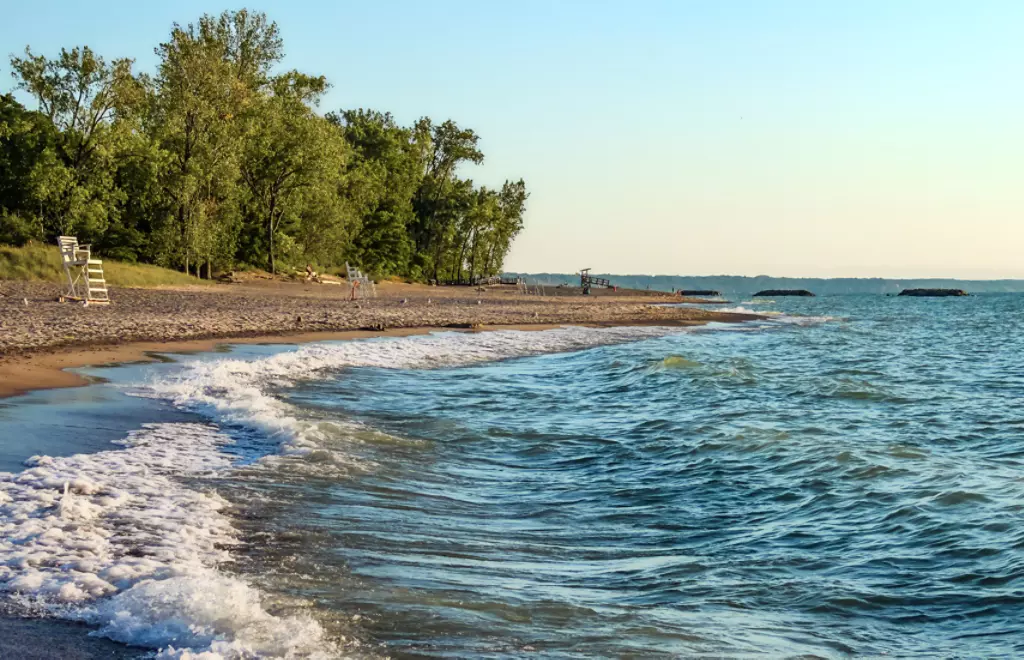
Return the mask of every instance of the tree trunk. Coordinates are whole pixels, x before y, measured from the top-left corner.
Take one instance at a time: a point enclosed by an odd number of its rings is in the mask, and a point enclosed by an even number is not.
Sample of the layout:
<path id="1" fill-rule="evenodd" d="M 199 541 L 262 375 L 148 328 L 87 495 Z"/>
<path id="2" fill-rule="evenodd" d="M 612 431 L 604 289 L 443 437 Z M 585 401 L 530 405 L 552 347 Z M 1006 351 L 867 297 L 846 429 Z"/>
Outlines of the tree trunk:
<path id="1" fill-rule="evenodd" d="M 274 214 L 275 212 L 276 200 L 271 200 L 269 211 L 268 219 L 269 261 L 269 269 L 271 274 L 276 274 L 276 269 L 274 250 Z"/>
<path id="2" fill-rule="evenodd" d="M 471 255 L 469 269 L 469 278 L 472 283 L 474 277 L 475 271 L 475 265 L 477 253 L 478 241 L 478 235 L 474 231 L 471 251 Z"/>
<path id="3" fill-rule="evenodd" d="M 495 244 L 492 244 L 491 248 L 490 248 L 485 266 L 485 272 L 490 274 L 491 270 L 491 265 L 495 248 Z"/>
<path id="4" fill-rule="evenodd" d="M 270 273 L 275 274 L 274 245 L 273 229 L 272 226 L 273 224 L 271 220 L 270 229 L 268 237 L 269 242 L 268 265 Z"/>
<path id="5" fill-rule="evenodd" d="M 462 280 L 465 252 L 466 248 L 469 242 L 468 237 L 463 242 L 461 248 L 460 248 L 457 266 L 458 270 L 458 279 L 460 283 Z M 470 277 L 469 283 L 472 284 L 472 277 Z"/>

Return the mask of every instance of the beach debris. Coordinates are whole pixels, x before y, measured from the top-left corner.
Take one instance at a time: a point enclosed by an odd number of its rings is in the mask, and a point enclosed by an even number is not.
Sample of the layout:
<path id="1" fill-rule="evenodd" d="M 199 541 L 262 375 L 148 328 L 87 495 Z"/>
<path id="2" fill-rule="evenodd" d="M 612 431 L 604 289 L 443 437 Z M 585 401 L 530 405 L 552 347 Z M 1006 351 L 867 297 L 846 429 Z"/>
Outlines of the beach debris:
<path id="1" fill-rule="evenodd" d="M 401 304 L 404 305 L 408 303 L 408 299 L 403 298 L 401 301 Z"/>
<path id="2" fill-rule="evenodd" d="M 481 300 L 477 300 L 477 305 L 481 305 L 482 304 Z"/>
<path id="3" fill-rule="evenodd" d="M 304 273 L 300 271 L 296 271 L 299 276 L 304 276 L 305 282 L 308 283 L 312 282 L 317 283 L 323 283 L 320 274 L 315 271 L 312 267 L 312 265 L 307 263 Z"/>
<path id="4" fill-rule="evenodd" d="M 302 322 L 302 317 L 303 316 L 299 315 L 296 318 L 296 324 L 301 324 Z"/>
<path id="5" fill-rule="evenodd" d="M 28 306 L 28 301 L 26 296 L 23 300 L 25 306 Z"/>

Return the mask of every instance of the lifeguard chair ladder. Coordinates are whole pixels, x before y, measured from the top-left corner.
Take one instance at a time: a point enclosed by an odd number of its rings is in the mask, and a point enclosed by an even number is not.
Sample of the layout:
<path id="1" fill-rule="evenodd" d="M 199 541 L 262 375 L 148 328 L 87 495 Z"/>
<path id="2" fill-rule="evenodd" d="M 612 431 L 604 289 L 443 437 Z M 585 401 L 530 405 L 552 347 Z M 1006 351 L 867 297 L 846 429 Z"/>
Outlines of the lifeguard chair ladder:
<path id="1" fill-rule="evenodd" d="M 106 304 L 110 302 L 101 260 L 92 258 L 90 245 L 79 245 L 76 237 L 60 236 L 58 241 L 65 278 L 64 288 L 60 297 L 61 302 L 69 300 L 81 301 L 87 305 L 93 303 Z"/>
<path id="2" fill-rule="evenodd" d="M 376 297 L 376 291 L 374 282 L 369 277 L 362 273 L 360 269 L 351 267 L 346 261 L 347 280 L 353 292 L 353 297 Z"/>

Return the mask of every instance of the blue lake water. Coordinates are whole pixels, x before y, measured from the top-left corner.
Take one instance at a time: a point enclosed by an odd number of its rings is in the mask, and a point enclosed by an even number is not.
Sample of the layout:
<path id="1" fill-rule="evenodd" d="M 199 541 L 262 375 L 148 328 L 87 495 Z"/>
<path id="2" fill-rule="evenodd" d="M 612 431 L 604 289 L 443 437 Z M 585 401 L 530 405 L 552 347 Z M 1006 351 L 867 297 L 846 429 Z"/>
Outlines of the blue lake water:
<path id="1" fill-rule="evenodd" d="M 163 364 L 92 370 L 111 382 L 63 392 L 39 393 L 0 403 L 0 532 L 0 588 L 27 613 L 82 620 L 106 637 L 184 657 L 183 647 L 227 657 L 474 657 L 905 656 L 1019 656 L 1024 644 L 1024 295 L 992 295 L 947 299 L 836 296 L 741 305 L 770 315 L 767 321 L 696 329 L 585 329 L 440 335 L 291 347 L 250 347 Z"/>

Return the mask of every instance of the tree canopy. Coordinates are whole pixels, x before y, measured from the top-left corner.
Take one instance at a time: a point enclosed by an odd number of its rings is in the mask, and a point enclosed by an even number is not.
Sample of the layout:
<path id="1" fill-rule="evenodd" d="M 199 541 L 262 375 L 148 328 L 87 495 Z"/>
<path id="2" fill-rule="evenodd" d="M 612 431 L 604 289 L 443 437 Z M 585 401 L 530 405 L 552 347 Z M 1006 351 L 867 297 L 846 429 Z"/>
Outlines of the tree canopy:
<path id="1" fill-rule="evenodd" d="M 461 177 L 461 165 L 483 163 L 477 133 L 450 120 L 437 124 L 427 117 L 402 127 L 390 113 L 366 109 L 345 109 L 322 113 L 320 103 L 330 84 L 323 76 L 282 69 L 284 49 L 278 26 L 261 13 L 242 10 L 202 16 L 195 23 L 173 25 L 166 41 L 154 48 L 160 62 L 153 73 L 135 72 L 132 58 L 106 60 L 86 46 L 64 49 L 52 59 L 28 49 L 10 60 L 14 92 L 33 98 L 34 108 L 25 107 L 12 92 L 0 95 L 0 242 L 19 244 L 73 233 L 105 255 L 174 267 L 203 276 L 245 265 L 275 270 L 313 264 L 326 269 L 350 262 L 378 276 L 465 281 L 499 273 L 514 238 L 521 231 L 527 195 L 524 181 L 508 181 L 497 191 Z"/>

